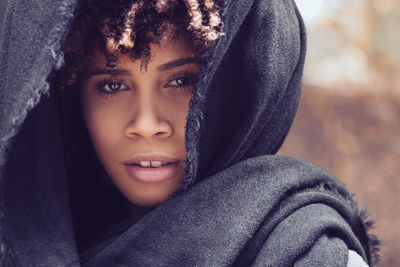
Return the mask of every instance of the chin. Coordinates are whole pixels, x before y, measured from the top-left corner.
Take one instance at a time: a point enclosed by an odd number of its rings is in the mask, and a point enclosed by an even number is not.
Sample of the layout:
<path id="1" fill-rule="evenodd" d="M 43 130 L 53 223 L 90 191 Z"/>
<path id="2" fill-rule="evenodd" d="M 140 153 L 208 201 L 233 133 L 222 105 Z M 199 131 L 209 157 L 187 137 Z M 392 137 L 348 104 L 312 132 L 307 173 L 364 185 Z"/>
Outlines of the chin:
<path id="1" fill-rule="evenodd" d="M 123 173 L 118 173 L 109 176 L 116 187 L 120 192 L 127 200 L 127 201 L 136 206 L 147 207 L 154 207 L 159 205 L 165 202 L 171 198 L 179 189 L 182 185 L 184 179 L 182 170 L 182 172 L 166 180 L 158 182 L 146 182 L 140 181 L 129 176 Z"/>
<path id="2" fill-rule="evenodd" d="M 182 179 L 179 176 L 179 179 L 173 179 L 167 182 L 157 183 L 138 183 L 132 184 L 128 187 L 120 188 L 120 191 L 130 203 L 137 206 L 148 207 L 152 207 L 157 206 L 165 202 L 171 198 L 177 191 L 180 188 Z"/>
<path id="3" fill-rule="evenodd" d="M 170 199 L 173 195 L 173 193 L 167 194 L 169 193 L 164 193 L 166 194 L 144 194 L 132 196 L 127 197 L 128 201 L 132 204 L 143 207 L 154 207 L 159 205 L 165 202 Z"/>

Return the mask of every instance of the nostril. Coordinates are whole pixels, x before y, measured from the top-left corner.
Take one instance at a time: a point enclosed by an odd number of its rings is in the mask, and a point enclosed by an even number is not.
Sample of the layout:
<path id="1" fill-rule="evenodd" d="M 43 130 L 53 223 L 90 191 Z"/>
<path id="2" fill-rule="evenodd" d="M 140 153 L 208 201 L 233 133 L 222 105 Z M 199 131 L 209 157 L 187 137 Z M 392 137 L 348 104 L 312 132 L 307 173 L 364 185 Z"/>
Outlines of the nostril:
<path id="1" fill-rule="evenodd" d="M 125 135 L 129 137 L 139 137 L 150 138 L 155 137 L 159 138 L 166 137 L 172 135 L 173 131 L 173 127 L 170 121 L 164 120 L 159 120 L 158 118 L 146 116 L 141 116 L 131 121 L 126 125 L 125 131 Z"/>

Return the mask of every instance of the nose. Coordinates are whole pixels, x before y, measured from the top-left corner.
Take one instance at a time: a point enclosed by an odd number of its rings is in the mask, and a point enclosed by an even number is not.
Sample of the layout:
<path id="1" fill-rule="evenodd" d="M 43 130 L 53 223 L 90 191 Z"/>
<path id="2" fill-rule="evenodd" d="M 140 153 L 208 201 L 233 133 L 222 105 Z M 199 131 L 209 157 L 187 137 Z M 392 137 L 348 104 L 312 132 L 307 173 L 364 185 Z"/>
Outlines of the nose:
<path id="1" fill-rule="evenodd" d="M 125 135 L 130 138 L 139 138 L 152 139 L 165 138 L 171 136 L 173 133 L 173 129 L 171 121 L 166 118 L 165 114 L 161 114 L 159 109 L 160 103 L 158 103 L 151 97 L 141 97 L 138 101 L 132 117 L 125 129 Z"/>

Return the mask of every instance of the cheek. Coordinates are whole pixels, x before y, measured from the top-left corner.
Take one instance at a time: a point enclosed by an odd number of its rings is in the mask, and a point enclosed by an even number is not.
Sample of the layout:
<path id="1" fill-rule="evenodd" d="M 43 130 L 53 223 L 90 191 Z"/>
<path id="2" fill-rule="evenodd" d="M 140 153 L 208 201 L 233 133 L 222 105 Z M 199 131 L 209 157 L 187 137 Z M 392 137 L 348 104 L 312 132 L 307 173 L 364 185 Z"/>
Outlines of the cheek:
<path id="1" fill-rule="evenodd" d="M 118 140 L 121 126 L 120 118 L 114 114 L 121 114 L 117 106 L 113 106 L 97 105 L 96 101 L 88 101 L 88 98 L 82 97 L 82 107 L 84 118 L 88 131 L 93 143 L 95 149 L 102 159 L 103 154 L 111 154 L 102 152 L 109 151 L 114 151 L 110 148 L 115 148 L 115 145 Z"/>
<path id="2" fill-rule="evenodd" d="M 93 142 L 96 147 L 113 147 L 114 142 L 117 137 L 116 130 L 118 125 L 116 120 L 113 120 L 111 117 L 102 115 L 102 112 L 91 112 L 93 113 L 88 113 L 87 118 L 87 127 Z"/>
<path id="3" fill-rule="evenodd" d="M 179 95 L 171 96 L 166 103 L 163 113 L 170 118 L 171 122 L 172 120 L 174 124 L 174 131 L 181 136 L 185 134 L 185 127 L 188 113 L 189 109 L 189 104 L 192 97 L 192 94 L 183 94 Z"/>

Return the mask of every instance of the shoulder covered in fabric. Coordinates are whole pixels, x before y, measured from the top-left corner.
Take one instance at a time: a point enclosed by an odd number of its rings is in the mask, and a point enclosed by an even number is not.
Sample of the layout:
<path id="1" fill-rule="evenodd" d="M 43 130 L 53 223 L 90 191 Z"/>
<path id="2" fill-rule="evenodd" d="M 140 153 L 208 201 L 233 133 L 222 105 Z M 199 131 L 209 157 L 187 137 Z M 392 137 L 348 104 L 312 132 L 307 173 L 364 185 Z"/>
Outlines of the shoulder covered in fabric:
<path id="1" fill-rule="evenodd" d="M 158 207 L 110 244 L 88 262 L 88 266 L 97 266 L 101 263 L 108 263 L 117 258 L 122 262 L 137 265 L 155 264 L 164 265 L 172 262 L 176 265 L 184 265 L 188 262 L 207 265 L 259 266 L 292 266 L 296 263 L 300 266 L 315 266 L 314 263 L 319 263 L 323 266 L 339 266 L 346 266 L 348 259 L 348 249 L 353 250 L 370 264 L 369 240 L 359 212 L 343 185 L 319 168 L 295 159 L 277 156 L 263 156 L 243 161 L 209 177 L 191 188 L 185 193 L 177 195 Z M 172 252 L 165 255 L 165 251 Z"/>
<path id="2" fill-rule="evenodd" d="M 342 266 L 346 266 L 348 259 L 348 249 L 354 250 L 366 261 L 371 262 L 370 237 L 367 232 L 368 228 L 364 223 L 363 212 L 359 210 L 357 205 L 344 185 L 324 170 L 310 163 L 293 158 L 278 156 L 263 156 L 247 160 L 228 169 L 230 180 L 225 182 L 236 184 L 239 188 L 246 184 L 248 194 L 255 194 L 253 201 L 260 203 L 260 199 L 269 198 L 263 205 L 268 209 L 261 225 L 259 225 L 254 237 L 249 241 L 246 249 L 242 251 L 241 257 L 249 259 L 254 258 L 256 264 L 264 265 L 267 258 L 269 266 L 291 265 L 298 262 L 299 266 L 314 266 L 319 263 L 326 267 L 328 262 L 336 265 L 339 260 Z M 249 185 L 255 186 L 249 191 Z"/>

